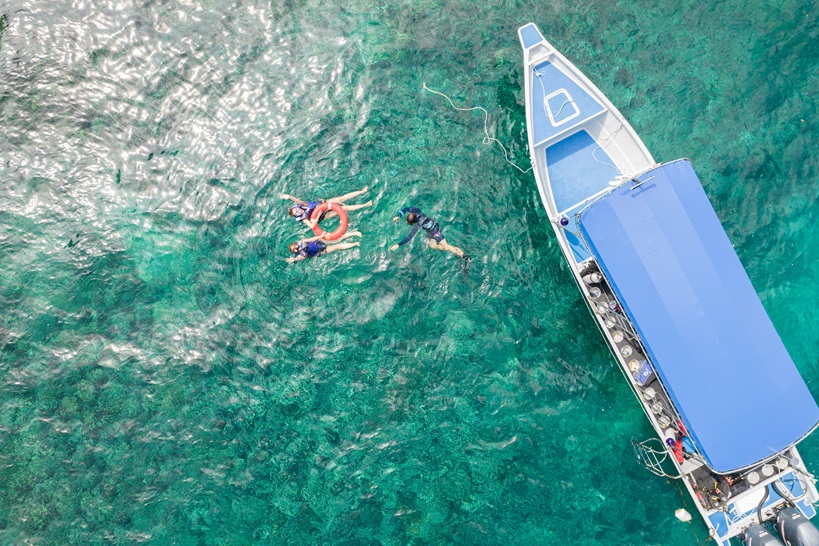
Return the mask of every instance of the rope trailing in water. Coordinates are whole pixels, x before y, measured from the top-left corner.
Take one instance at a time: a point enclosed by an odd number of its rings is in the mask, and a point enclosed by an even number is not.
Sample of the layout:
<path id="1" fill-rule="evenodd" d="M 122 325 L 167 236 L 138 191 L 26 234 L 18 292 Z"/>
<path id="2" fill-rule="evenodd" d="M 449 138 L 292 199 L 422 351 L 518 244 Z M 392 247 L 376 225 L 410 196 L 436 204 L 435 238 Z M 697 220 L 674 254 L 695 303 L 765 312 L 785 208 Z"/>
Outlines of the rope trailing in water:
<path id="1" fill-rule="evenodd" d="M 488 114 L 487 110 L 479 106 L 466 108 L 455 106 L 450 97 L 443 93 L 432 89 L 428 87 L 423 82 L 423 89 L 427 91 L 444 97 L 456 111 L 464 111 L 481 110 L 485 114 L 484 127 L 485 136 L 482 140 L 483 144 L 489 144 L 492 142 L 496 142 L 502 149 L 505 157 L 505 161 L 520 171 L 525 174 L 532 170 L 531 166 L 525 170 L 514 163 L 510 161 L 506 148 L 499 140 L 489 135 L 488 128 Z"/>

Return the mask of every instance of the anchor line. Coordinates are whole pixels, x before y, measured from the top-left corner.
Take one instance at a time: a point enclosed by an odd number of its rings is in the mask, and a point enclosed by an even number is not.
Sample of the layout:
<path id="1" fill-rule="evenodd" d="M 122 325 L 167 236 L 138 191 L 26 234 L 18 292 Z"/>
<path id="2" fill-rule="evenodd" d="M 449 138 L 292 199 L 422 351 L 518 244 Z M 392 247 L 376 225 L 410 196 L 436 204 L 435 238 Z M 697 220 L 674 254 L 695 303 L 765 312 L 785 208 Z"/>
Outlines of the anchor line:
<path id="1" fill-rule="evenodd" d="M 450 97 L 443 93 L 432 89 L 428 87 L 423 82 L 423 89 L 427 91 L 444 97 L 449 102 L 453 109 L 460 111 L 465 111 L 480 110 L 485 114 L 484 125 L 484 131 L 485 135 L 481 142 L 484 144 L 488 144 L 495 142 L 500 146 L 504 153 L 505 161 L 517 169 L 522 173 L 527 173 L 532 170 L 532 166 L 525 170 L 511 161 L 506 148 L 499 140 L 489 135 L 488 126 L 488 111 L 482 107 L 478 106 L 472 107 L 457 107 L 450 98 Z"/>

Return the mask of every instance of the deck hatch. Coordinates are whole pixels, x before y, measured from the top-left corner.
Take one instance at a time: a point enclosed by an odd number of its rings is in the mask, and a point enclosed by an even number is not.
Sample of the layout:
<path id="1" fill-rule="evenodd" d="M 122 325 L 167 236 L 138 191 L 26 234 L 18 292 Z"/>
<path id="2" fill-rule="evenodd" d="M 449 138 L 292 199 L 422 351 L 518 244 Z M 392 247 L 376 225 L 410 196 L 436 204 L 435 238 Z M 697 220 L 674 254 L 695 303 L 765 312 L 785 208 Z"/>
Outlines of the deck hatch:
<path id="1" fill-rule="evenodd" d="M 547 115 L 552 126 L 557 127 L 579 116 L 580 112 L 576 104 L 569 94 L 565 89 L 560 89 L 545 97 L 544 101 L 544 105 Z"/>
<path id="2" fill-rule="evenodd" d="M 531 80 L 532 120 L 534 143 L 537 145 L 589 120 L 606 110 L 599 102 L 566 73 L 551 62 L 546 61 L 534 67 Z M 570 104 L 565 104 L 567 97 Z M 549 109 L 554 116 L 550 115 Z"/>

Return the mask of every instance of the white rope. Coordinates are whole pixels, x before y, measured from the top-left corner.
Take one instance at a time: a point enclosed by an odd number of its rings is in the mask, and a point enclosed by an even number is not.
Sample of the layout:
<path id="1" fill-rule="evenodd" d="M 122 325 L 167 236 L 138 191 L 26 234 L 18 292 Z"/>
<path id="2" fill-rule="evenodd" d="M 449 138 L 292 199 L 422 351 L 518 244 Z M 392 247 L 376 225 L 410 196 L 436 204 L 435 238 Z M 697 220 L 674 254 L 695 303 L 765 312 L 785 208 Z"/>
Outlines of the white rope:
<path id="1" fill-rule="evenodd" d="M 423 82 L 423 89 L 432 93 L 442 96 L 447 99 L 451 106 L 458 111 L 466 111 L 479 110 L 483 111 L 485 115 L 484 126 L 484 130 L 485 136 L 482 141 L 483 144 L 489 144 L 494 141 L 500 146 L 504 154 L 506 162 L 525 174 L 532 170 L 531 166 L 525 170 L 509 160 L 508 152 L 502 143 L 497 139 L 489 135 L 488 128 L 488 114 L 487 110 L 479 106 L 466 108 L 455 106 L 450 97 L 443 93 L 432 89 L 428 87 Z"/>
<path id="2" fill-rule="evenodd" d="M 616 166 L 610 162 L 605 162 L 598 159 L 595 154 L 597 150 L 603 150 L 605 154 L 605 149 L 614 141 L 612 140 L 623 127 L 623 123 L 621 120 L 618 127 L 614 132 L 609 134 L 607 137 L 599 138 L 598 141 L 598 147 L 593 151 L 592 155 L 593 159 L 599 163 L 612 167 L 618 174 L 618 175 L 622 175 L 624 170 L 621 165 Z M 604 145 L 599 143 L 603 141 L 609 141 Z"/>
<path id="3" fill-rule="evenodd" d="M 601 160 L 597 158 L 596 153 L 598 150 L 602 150 L 605 152 L 604 148 L 599 145 L 592 151 L 592 158 L 597 162 L 603 165 L 610 167 L 616 171 L 618 175 L 623 174 L 621 169 L 616 166 L 610 162 L 605 161 L 601 161 Z"/>

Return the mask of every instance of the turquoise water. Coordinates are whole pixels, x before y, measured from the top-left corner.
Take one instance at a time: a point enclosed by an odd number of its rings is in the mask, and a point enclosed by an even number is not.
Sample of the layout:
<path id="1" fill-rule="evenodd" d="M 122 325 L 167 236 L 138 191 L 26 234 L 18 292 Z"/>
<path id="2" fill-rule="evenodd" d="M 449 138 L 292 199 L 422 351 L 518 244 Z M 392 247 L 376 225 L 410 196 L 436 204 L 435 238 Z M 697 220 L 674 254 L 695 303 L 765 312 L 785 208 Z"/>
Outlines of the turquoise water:
<path id="1" fill-rule="evenodd" d="M 649 474 L 636 461 L 629 442 L 652 434 L 566 272 L 532 180 L 505 163 L 500 148 L 484 145 L 481 113 L 458 113 L 421 84 L 490 110 L 490 133 L 505 142 L 517 164 L 527 164 L 518 26 L 532 20 L 624 112 L 658 161 L 691 158 L 774 323 L 815 396 L 819 397 L 819 267 L 812 251 L 817 243 L 819 10 L 813 2 L 586 2 L 332 2 L 300 1 L 56 2 L 9 0 L 0 5 L 0 347 L 0 541 L 4 544 L 520 544 L 700 544 L 708 535 L 702 522 L 680 523 L 672 515 L 678 507 L 695 508 L 675 484 Z M 362 232 L 361 248 L 287 266 L 287 245 L 304 234 L 287 216 L 281 191 L 309 198 L 342 194 L 368 185 L 372 208 L 351 214 L 351 225 Z M 428 249 L 420 239 L 392 254 L 387 248 L 407 231 L 389 219 L 404 204 L 418 205 L 441 222 L 448 240 L 474 257 L 466 276 L 455 257 Z M 819 435 L 801 444 L 808 466 L 819 471 Z"/>

